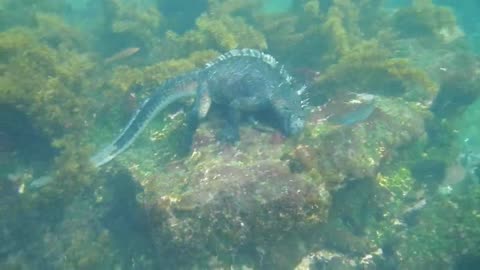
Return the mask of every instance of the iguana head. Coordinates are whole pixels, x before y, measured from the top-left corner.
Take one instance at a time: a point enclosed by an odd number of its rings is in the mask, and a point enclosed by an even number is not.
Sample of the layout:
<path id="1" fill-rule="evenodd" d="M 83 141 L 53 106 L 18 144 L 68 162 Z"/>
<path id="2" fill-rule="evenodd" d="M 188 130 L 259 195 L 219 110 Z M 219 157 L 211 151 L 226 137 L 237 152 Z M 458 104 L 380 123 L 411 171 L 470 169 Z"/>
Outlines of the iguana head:
<path id="1" fill-rule="evenodd" d="M 303 94 L 305 90 L 305 85 L 295 90 L 292 85 L 288 85 L 288 87 L 282 87 L 278 93 L 272 97 L 272 102 L 273 108 L 277 116 L 279 127 L 284 134 L 288 136 L 297 134 L 302 131 L 304 127 L 306 114 L 304 108 L 306 105 L 306 99 L 304 99 Z"/>

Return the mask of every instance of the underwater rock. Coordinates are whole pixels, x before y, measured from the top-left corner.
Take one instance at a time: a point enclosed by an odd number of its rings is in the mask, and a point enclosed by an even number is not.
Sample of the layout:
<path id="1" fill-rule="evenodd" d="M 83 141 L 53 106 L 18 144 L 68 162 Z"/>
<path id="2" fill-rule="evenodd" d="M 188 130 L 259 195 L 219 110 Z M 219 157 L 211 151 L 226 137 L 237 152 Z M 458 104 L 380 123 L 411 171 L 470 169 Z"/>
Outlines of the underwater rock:
<path id="1" fill-rule="evenodd" d="M 367 254 L 361 258 L 349 257 L 343 254 L 327 250 L 322 250 L 313 252 L 303 258 L 299 264 L 295 268 L 295 270 L 315 270 L 319 269 L 340 270 L 351 270 L 360 269 L 369 270 L 378 269 L 376 263 L 378 261 L 382 260 L 382 251 L 378 250 L 370 254 Z"/>
<path id="2" fill-rule="evenodd" d="M 430 1 L 414 1 L 412 6 L 398 9 L 393 15 L 393 21 L 392 25 L 402 36 L 410 36 L 420 38 L 431 37 L 433 36 L 444 42 L 450 42 L 464 35 L 463 34 L 456 24 L 456 19 L 452 9 L 445 7 L 436 5 Z"/>
<path id="3" fill-rule="evenodd" d="M 128 169 L 134 180 L 143 186 L 144 192 L 140 195 L 149 213 L 148 218 L 152 228 L 152 240 L 162 256 L 170 253 L 173 266 L 187 261 L 206 262 L 214 257 L 228 266 L 240 262 L 260 268 L 267 264 L 283 270 L 306 254 L 302 243 L 311 241 L 308 231 L 312 228 L 319 228 L 326 222 L 331 203 L 332 192 L 341 188 L 352 179 L 374 179 L 382 163 L 398 148 L 424 135 L 423 121 L 428 114 L 423 106 L 396 98 L 375 97 L 372 110 L 367 117 L 350 125 L 340 125 L 323 121 L 317 110 L 313 110 L 304 133 L 297 138 L 290 138 L 280 143 L 272 138 L 272 133 L 261 132 L 245 122 L 240 129 L 242 140 L 235 145 L 217 143 L 215 131 L 221 126 L 221 117 L 202 124 L 195 136 L 192 155 L 185 160 L 173 161 L 162 167 L 156 161 L 163 151 L 150 141 L 140 138 L 136 146 L 120 157 L 117 163 Z M 288 254 L 282 255 L 279 245 L 293 245 Z M 153 126 L 146 130 L 146 135 L 158 133 Z M 359 253 L 369 251 L 370 247 L 354 249 Z M 301 165 L 295 169 L 294 163 Z"/>
<path id="4" fill-rule="evenodd" d="M 263 263 L 276 264 L 271 257 L 269 248 L 290 235 L 299 233 L 325 220 L 330 201 L 330 195 L 322 183 L 305 174 L 295 174 L 290 171 L 287 161 L 281 160 L 283 148 L 271 142 L 270 134 L 261 133 L 251 128 L 242 128 L 242 141 L 236 146 L 227 146 L 219 144 L 205 144 L 205 141 L 214 141 L 214 134 L 202 127 L 196 136 L 195 149 L 191 157 L 183 164 L 173 166 L 156 175 L 154 179 L 145 184 L 147 204 L 151 209 L 151 221 L 154 229 L 153 236 L 158 247 L 164 246 L 166 241 L 183 256 L 202 258 L 217 256 L 221 261 L 232 262 L 233 257 L 242 258 L 258 266 Z M 170 191 L 166 190 L 167 185 Z"/>
<path id="5" fill-rule="evenodd" d="M 440 89 L 431 106 L 431 110 L 437 117 L 442 118 L 454 117 L 460 115 L 472 104 L 477 100 L 480 95 L 480 79 L 478 78 L 480 71 L 468 72 L 465 69 L 460 72 L 453 72 L 443 77 Z M 479 65 L 480 60 L 475 64 Z"/>
<path id="6" fill-rule="evenodd" d="M 312 111 L 310 120 L 307 124 L 304 135 L 299 141 L 299 145 L 303 145 L 303 151 L 292 151 L 289 155 L 292 164 L 300 164 L 307 168 L 313 168 L 312 173 L 321 175 L 329 188 L 341 188 L 346 180 L 357 179 L 367 179 L 375 177 L 380 165 L 394 153 L 397 148 L 415 140 L 425 134 L 424 119 L 428 114 L 427 109 L 422 105 L 405 101 L 399 98 L 376 97 L 373 112 L 363 122 L 359 122 L 354 125 L 325 125 L 325 112 L 318 108 Z M 306 151 L 311 158 L 306 159 L 303 156 Z"/>

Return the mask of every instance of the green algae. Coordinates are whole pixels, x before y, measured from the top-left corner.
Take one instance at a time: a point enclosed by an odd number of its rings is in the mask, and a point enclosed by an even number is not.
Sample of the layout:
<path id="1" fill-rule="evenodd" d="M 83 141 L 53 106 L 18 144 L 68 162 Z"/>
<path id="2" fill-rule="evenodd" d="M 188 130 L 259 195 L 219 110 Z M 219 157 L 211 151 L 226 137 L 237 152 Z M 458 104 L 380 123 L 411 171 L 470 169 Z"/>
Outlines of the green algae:
<path id="1" fill-rule="evenodd" d="M 473 186 L 459 193 L 446 197 L 441 195 L 433 198 L 419 218 L 422 222 L 418 226 L 413 229 L 412 233 L 406 236 L 406 240 L 401 243 L 399 249 L 399 260 L 403 268 L 430 266 L 444 267 L 450 263 L 454 262 L 463 256 L 469 256 L 474 254 L 478 254 L 479 233 L 477 225 L 480 219 L 478 211 L 479 199 L 479 191 L 478 186 Z M 418 259 L 413 259 L 411 254 L 415 254 Z"/>
<path id="2" fill-rule="evenodd" d="M 435 38 L 444 41 L 450 41 L 453 35 L 455 35 L 458 27 L 456 21 L 455 15 L 451 9 L 444 7 L 437 6 L 430 0 L 416 0 L 412 6 L 400 10 L 395 13 L 393 19 L 393 25 L 397 31 L 399 31 L 401 35 L 421 38 L 426 37 Z"/>

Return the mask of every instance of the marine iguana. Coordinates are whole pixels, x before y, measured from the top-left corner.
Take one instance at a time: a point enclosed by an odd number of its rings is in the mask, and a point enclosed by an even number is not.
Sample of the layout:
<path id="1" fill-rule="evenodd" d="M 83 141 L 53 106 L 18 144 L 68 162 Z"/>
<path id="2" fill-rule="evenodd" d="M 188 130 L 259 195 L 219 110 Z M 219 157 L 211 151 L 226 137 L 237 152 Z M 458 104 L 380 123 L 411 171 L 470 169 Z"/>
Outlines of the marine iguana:
<path id="1" fill-rule="evenodd" d="M 118 137 L 110 144 L 92 157 L 91 161 L 97 168 L 110 161 L 130 146 L 154 116 L 170 104 L 180 99 L 194 97 L 193 107 L 187 116 L 187 126 L 193 135 L 198 126 L 200 120 L 204 118 L 213 105 L 221 107 L 225 114 L 227 122 L 224 131 L 224 139 L 233 142 L 239 140 L 239 120 L 242 115 L 269 114 L 275 119 L 275 127 L 287 136 L 297 134 L 303 129 L 305 114 L 303 109 L 306 100 L 301 98 L 306 86 L 297 84 L 287 72 L 272 56 L 253 49 L 241 49 L 233 50 L 221 55 L 214 60 L 206 64 L 204 68 L 195 70 L 173 78 L 166 81 L 156 89 L 151 97 L 146 100 L 134 115 Z"/>

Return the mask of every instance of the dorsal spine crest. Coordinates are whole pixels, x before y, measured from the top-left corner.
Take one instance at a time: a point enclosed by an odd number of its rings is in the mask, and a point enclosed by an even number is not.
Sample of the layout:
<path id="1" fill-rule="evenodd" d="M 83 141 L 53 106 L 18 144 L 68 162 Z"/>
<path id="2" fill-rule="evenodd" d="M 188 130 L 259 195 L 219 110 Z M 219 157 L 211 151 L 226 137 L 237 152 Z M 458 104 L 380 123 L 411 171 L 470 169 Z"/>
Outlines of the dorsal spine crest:
<path id="1" fill-rule="evenodd" d="M 219 56 L 215 59 L 211 61 L 206 63 L 205 66 L 207 68 L 214 66 L 219 63 L 231 58 L 238 57 L 250 57 L 260 59 L 260 60 L 274 69 L 277 69 L 280 74 L 288 83 L 292 83 L 293 79 L 288 73 L 282 64 L 280 67 L 278 61 L 274 57 L 270 55 L 254 49 L 233 49 Z"/>

